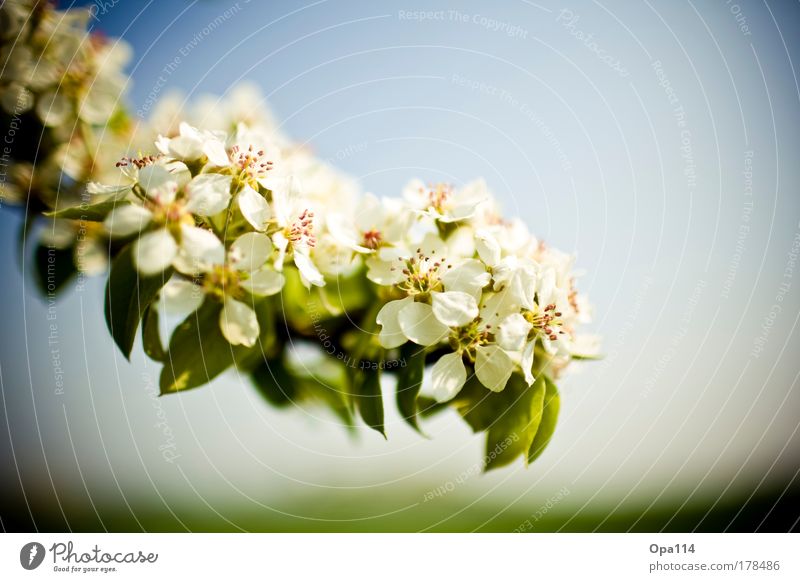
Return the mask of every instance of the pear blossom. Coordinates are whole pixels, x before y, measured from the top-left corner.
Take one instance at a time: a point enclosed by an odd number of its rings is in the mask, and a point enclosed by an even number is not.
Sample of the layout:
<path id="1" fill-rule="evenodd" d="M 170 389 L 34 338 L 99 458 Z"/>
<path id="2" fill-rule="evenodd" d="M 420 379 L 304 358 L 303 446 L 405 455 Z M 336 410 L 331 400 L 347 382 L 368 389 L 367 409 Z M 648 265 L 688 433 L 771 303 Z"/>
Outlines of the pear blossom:
<path id="1" fill-rule="evenodd" d="M 438 183 L 428 186 L 419 180 L 413 180 L 404 189 L 403 196 L 412 209 L 419 213 L 442 223 L 453 223 L 469 219 L 474 216 L 479 205 L 489 200 L 490 196 L 485 181 L 481 179 L 467 184 L 459 189 L 448 184 Z"/>
<path id="2" fill-rule="evenodd" d="M 407 297 L 386 303 L 377 316 L 376 321 L 382 328 L 379 339 L 384 348 L 394 348 L 410 340 L 424 346 L 437 344 L 446 338 L 452 328 L 466 325 L 475 319 L 479 313 L 476 291 L 489 282 L 484 271 L 471 272 L 468 266 L 455 271 L 455 276 L 448 276 L 454 266 L 441 252 L 446 247 L 440 239 L 429 237 L 421 247 L 410 256 L 400 254 L 388 272 L 391 279 L 386 280 Z"/>
<path id="3" fill-rule="evenodd" d="M 222 243 L 215 237 L 209 237 L 205 240 L 195 240 L 193 245 L 183 246 L 178 259 L 178 271 L 200 278 L 203 292 L 221 301 L 223 305 L 219 320 L 220 329 L 224 337 L 233 345 L 254 346 L 261 331 L 255 312 L 245 300 L 248 295 L 256 297 L 274 295 L 282 289 L 285 280 L 283 275 L 271 268 L 268 262 L 273 250 L 269 237 L 261 233 L 246 233 L 236 239 L 226 253 Z M 182 293 L 185 300 L 186 288 L 178 290 L 177 294 Z"/>
<path id="4" fill-rule="evenodd" d="M 138 270 L 145 275 L 158 274 L 173 264 L 180 251 L 200 239 L 205 240 L 215 235 L 195 225 L 194 215 L 205 216 L 216 214 L 226 207 L 229 199 L 230 176 L 201 174 L 188 181 L 183 173 L 170 171 L 161 164 L 152 164 L 139 169 L 137 186 L 144 193 L 141 205 L 124 203 L 117 205 L 103 222 L 110 237 L 127 237 L 136 234 L 140 235 L 134 243 L 133 256 Z"/>
<path id="5" fill-rule="evenodd" d="M 321 286 L 325 284 L 324 278 L 312 259 L 311 254 L 316 244 L 316 237 L 314 231 L 315 215 L 307 201 L 299 197 L 291 195 L 283 190 L 275 190 L 273 194 L 272 206 L 274 211 L 274 220 L 279 230 L 272 235 L 272 241 L 278 251 L 274 264 L 277 270 L 282 270 L 287 255 L 291 253 L 292 259 L 299 272 L 304 285 L 308 287 L 312 285 Z"/>
<path id="6" fill-rule="evenodd" d="M 487 302 L 480 308 L 480 315 L 467 325 L 452 330 L 449 339 L 455 351 L 440 358 L 431 369 L 431 381 L 434 398 L 440 402 L 445 402 L 456 396 L 468 378 L 464 359 L 473 364 L 476 377 L 485 387 L 494 392 L 499 392 L 504 389 L 511 375 L 517 367 L 516 363 L 505 349 L 495 341 L 496 327 L 492 322 L 497 321 L 500 315 L 496 310 L 499 305 L 495 302 Z"/>
<path id="7" fill-rule="evenodd" d="M 387 199 L 381 199 L 368 192 L 364 197 L 361 204 L 353 217 L 335 209 L 328 214 L 327 227 L 332 237 L 343 246 L 359 253 L 368 254 L 374 253 L 378 249 L 385 246 L 394 246 L 402 242 L 409 226 L 412 216 L 399 200 Z"/>
<path id="8" fill-rule="evenodd" d="M 159 136 L 155 143 L 156 147 L 162 154 L 181 161 L 195 161 L 205 159 L 211 164 L 217 166 L 227 166 L 230 161 L 224 145 L 224 134 L 217 132 L 199 130 L 182 121 L 179 126 L 179 135 L 174 137 Z"/>

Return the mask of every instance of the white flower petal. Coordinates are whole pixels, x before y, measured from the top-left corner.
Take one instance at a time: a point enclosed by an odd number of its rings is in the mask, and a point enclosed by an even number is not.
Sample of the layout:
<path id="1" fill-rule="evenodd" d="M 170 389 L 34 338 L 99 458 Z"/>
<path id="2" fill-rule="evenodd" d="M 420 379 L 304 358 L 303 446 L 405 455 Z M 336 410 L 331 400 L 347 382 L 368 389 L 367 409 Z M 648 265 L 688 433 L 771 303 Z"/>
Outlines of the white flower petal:
<path id="1" fill-rule="evenodd" d="M 219 325 L 223 335 L 232 345 L 243 345 L 247 347 L 252 347 L 256 342 L 258 338 L 260 330 L 259 324 L 255 313 L 252 308 L 245 304 L 234 299 L 226 298 L 223 308 L 220 313 Z"/>
<path id="2" fill-rule="evenodd" d="M 238 193 L 237 198 L 240 210 L 245 219 L 258 231 L 264 231 L 267 223 L 272 214 L 269 205 L 264 197 L 251 187 L 246 185 L 241 192 Z"/>
<path id="3" fill-rule="evenodd" d="M 476 248 L 482 261 L 491 267 L 500 262 L 501 256 L 501 246 L 492 235 L 485 231 L 479 231 L 475 233 L 476 241 Z"/>
<path id="4" fill-rule="evenodd" d="M 161 229 L 145 234 L 134 243 L 133 254 L 138 271 L 144 275 L 154 275 L 162 272 L 172 264 L 178 250 L 178 246 L 173 237 L 166 229 Z"/>
<path id="5" fill-rule="evenodd" d="M 446 338 L 450 332 L 450 328 L 437 320 L 430 305 L 423 303 L 413 302 L 403 308 L 398 314 L 398 321 L 405 336 L 419 345 L 428 346 L 438 343 Z"/>
<path id="6" fill-rule="evenodd" d="M 431 370 L 431 379 L 433 395 L 437 402 L 445 402 L 450 400 L 459 393 L 466 381 L 467 373 L 460 353 L 451 353 L 443 356 L 435 363 Z"/>
<path id="7" fill-rule="evenodd" d="M 273 246 L 268 236 L 261 233 L 246 233 L 238 238 L 231 246 L 229 253 L 229 260 L 238 271 L 252 272 L 262 268 L 266 263 L 273 249 Z"/>
<path id="8" fill-rule="evenodd" d="M 294 262 L 301 276 L 302 281 L 306 287 L 310 287 L 310 285 L 321 286 L 325 285 L 324 277 L 313 262 L 308 254 L 302 250 L 295 248 L 293 256 Z"/>
<path id="9" fill-rule="evenodd" d="M 225 149 L 224 145 L 219 139 L 209 139 L 204 144 L 202 149 L 208 160 L 211 165 L 220 167 L 230 165 L 230 160 Z"/>
<path id="10" fill-rule="evenodd" d="M 111 237 L 124 237 L 141 232 L 150 222 L 152 218 L 152 213 L 144 207 L 130 204 L 121 204 L 113 209 L 106 218 L 103 224 L 106 231 Z"/>
<path id="11" fill-rule="evenodd" d="M 526 383 L 530 386 L 536 381 L 532 371 L 534 362 L 535 340 L 527 343 L 522 353 L 520 361 L 520 366 L 524 375 Z"/>
<path id="12" fill-rule="evenodd" d="M 157 303 L 159 310 L 169 315 L 188 314 L 196 310 L 201 304 L 204 298 L 204 293 L 201 287 L 192 282 L 183 279 L 171 278 L 160 291 L 160 302 Z"/>
<path id="13" fill-rule="evenodd" d="M 403 280 L 405 276 L 402 272 L 402 268 L 398 268 L 402 264 L 398 261 L 387 261 L 383 260 L 378 256 L 372 255 L 365 262 L 368 269 L 367 276 L 368 279 L 379 285 L 394 285 Z"/>
<path id="14" fill-rule="evenodd" d="M 80 271 L 90 276 L 99 275 L 107 270 L 109 261 L 109 251 L 106 245 L 95 239 L 87 239 L 77 242 L 74 251 L 74 260 L 75 264 Z"/>
<path id="15" fill-rule="evenodd" d="M 171 174 L 166 168 L 157 164 L 146 166 L 139 170 L 138 179 L 138 183 L 142 187 L 149 198 L 164 204 L 172 202 L 176 196 L 178 185 L 176 177 Z"/>
<path id="16" fill-rule="evenodd" d="M 265 296 L 277 294 L 282 289 L 285 282 L 285 278 L 283 274 L 268 268 L 264 268 L 250 273 L 249 278 L 241 282 L 240 286 L 252 294 L 258 296 Z"/>
<path id="17" fill-rule="evenodd" d="M 448 270 L 442 275 L 441 279 L 447 291 L 461 291 L 480 298 L 482 289 L 491 282 L 491 275 L 487 272 L 483 263 L 476 259 L 468 259 Z"/>
<path id="18" fill-rule="evenodd" d="M 483 299 L 480 308 L 480 316 L 484 326 L 490 325 L 494 328 L 507 316 L 520 310 L 520 304 L 517 298 L 505 288 L 503 291 L 489 295 Z"/>
<path id="19" fill-rule="evenodd" d="M 186 188 L 188 197 L 187 210 L 201 216 L 212 216 L 221 212 L 227 208 L 231 198 L 230 191 L 232 177 L 220 174 L 207 173 L 198 175 L 190 181 Z"/>
<path id="20" fill-rule="evenodd" d="M 131 185 L 123 179 L 121 179 L 118 184 L 107 184 L 89 181 L 87 184 L 86 189 L 87 193 L 101 197 L 109 196 L 124 193 L 122 192 L 130 191 Z"/>
<path id="21" fill-rule="evenodd" d="M 489 345 L 487 346 L 477 346 L 476 351 L 475 373 L 482 384 L 490 390 L 495 392 L 499 392 L 503 390 L 514 369 L 514 362 L 504 350 L 495 345 Z"/>
<path id="22" fill-rule="evenodd" d="M 225 257 L 225 250 L 223 244 L 212 232 L 198 227 L 183 225 L 181 229 L 182 238 L 179 252 L 174 261 L 175 267 L 184 274 L 194 275 L 210 270 L 213 266 L 223 264 Z"/>
<path id="23" fill-rule="evenodd" d="M 556 291 L 556 271 L 552 268 L 545 268 L 538 281 L 537 290 L 539 303 L 544 306 L 552 302 Z"/>
<path id="24" fill-rule="evenodd" d="M 65 96 L 63 92 L 57 93 L 53 91 L 49 91 L 40 97 L 36 105 L 36 111 L 43 123 L 48 126 L 56 126 L 61 125 L 66 122 L 73 113 L 69 99 Z"/>
<path id="25" fill-rule="evenodd" d="M 169 171 L 161 164 L 149 164 L 140 169 L 137 177 L 137 181 L 146 192 L 149 192 L 151 188 L 157 188 L 172 180 L 172 177 Z"/>
<path id="26" fill-rule="evenodd" d="M 449 327 L 460 327 L 466 325 L 474 320 L 479 315 L 479 310 L 475 297 L 469 294 L 458 291 L 450 291 L 446 292 L 437 292 L 432 294 L 432 310 L 438 321 Z"/>
<path id="27" fill-rule="evenodd" d="M 508 316 L 499 323 L 495 331 L 498 345 L 504 349 L 510 351 L 518 351 L 522 349 L 527 339 L 527 337 L 533 325 L 528 321 L 519 313 L 515 313 Z"/>
<path id="28" fill-rule="evenodd" d="M 275 269 L 281 271 L 283 267 L 289 242 L 285 235 L 280 231 L 273 234 L 272 241 L 278 251 L 274 264 Z"/>
<path id="29" fill-rule="evenodd" d="M 413 298 L 407 297 L 400 300 L 391 301 L 385 304 L 378 313 L 376 317 L 376 321 L 382 328 L 379 337 L 379 341 L 382 346 L 387 349 L 394 348 L 406 343 L 407 339 L 402 330 L 398 321 L 398 315 L 401 310 L 413 302 Z"/>

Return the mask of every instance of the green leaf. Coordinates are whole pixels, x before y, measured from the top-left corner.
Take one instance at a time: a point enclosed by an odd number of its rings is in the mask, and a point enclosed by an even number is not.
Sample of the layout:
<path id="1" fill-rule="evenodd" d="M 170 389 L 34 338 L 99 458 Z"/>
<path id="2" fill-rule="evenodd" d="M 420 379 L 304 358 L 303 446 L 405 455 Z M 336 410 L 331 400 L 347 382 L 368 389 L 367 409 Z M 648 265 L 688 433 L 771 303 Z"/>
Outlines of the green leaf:
<path id="1" fill-rule="evenodd" d="M 571 354 L 570 358 L 577 361 L 597 361 L 605 359 L 603 355 L 597 355 L 575 354 Z"/>
<path id="2" fill-rule="evenodd" d="M 425 349 L 410 342 L 408 342 L 402 346 L 400 351 L 401 365 L 397 373 L 396 399 L 398 408 L 404 420 L 419 433 L 423 434 L 420 428 L 418 420 L 418 407 L 417 400 L 423 381 L 425 362 Z"/>
<path id="3" fill-rule="evenodd" d="M 171 268 L 158 275 L 147 277 L 141 276 L 136 269 L 133 260 L 132 246 L 128 245 L 114 258 L 106 287 L 105 314 L 107 326 L 114 340 L 124 355 L 129 359 L 140 320 L 147 308 L 173 272 Z"/>
<path id="4" fill-rule="evenodd" d="M 519 456 L 527 457 L 541 422 L 546 388 L 544 375 L 540 375 L 536 382 L 530 387 L 519 374 L 513 374 L 502 392 L 494 393 L 483 387 L 473 375 L 454 401 L 455 406 L 475 432 L 486 431 L 486 455 L 484 459 L 484 469 L 488 470 L 504 466 L 512 462 Z"/>
<path id="5" fill-rule="evenodd" d="M 147 356 L 155 361 L 162 362 L 166 359 L 166 352 L 162 344 L 159 327 L 159 315 L 154 303 L 147 307 L 143 316 L 142 331 L 142 336 L 143 348 Z"/>
<path id="6" fill-rule="evenodd" d="M 511 463 L 520 455 L 526 458 L 538 431 L 542 416 L 546 384 L 543 374 L 529 387 L 521 376 L 514 374 L 502 394 L 506 394 L 510 401 L 505 409 L 487 431 L 485 470 L 501 467 Z"/>
<path id="7" fill-rule="evenodd" d="M 58 293 L 69 281 L 77 271 L 75 266 L 72 248 L 64 249 L 58 249 L 44 245 L 38 245 L 35 250 L 36 282 L 42 294 L 46 296 L 52 296 Z"/>
<path id="8" fill-rule="evenodd" d="M 449 408 L 451 402 L 439 402 L 432 398 L 421 395 L 420 394 L 417 398 L 417 406 L 419 413 L 423 417 L 429 417 Z"/>
<path id="9" fill-rule="evenodd" d="M 223 336 L 219 327 L 219 320 L 222 304 L 210 298 L 206 298 L 202 305 L 177 326 L 171 337 L 166 360 L 160 376 L 160 384 L 161 394 L 173 393 L 193 388 L 209 382 L 233 364 L 235 355 L 241 355 L 247 348 L 240 346 L 232 346 Z"/>
<path id="10" fill-rule="evenodd" d="M 460 392 L 451 402 L 475 433 L 486 431 L 506 405 L 504 397 L 502 392 L 496 394 L 490 391 L 482 385 L 475 374 L 468 369 L 468 379 Z"/>
<path id="11" fill-rule="evenodd" d="M 119 197 L 115 196 L 104 201 L 89 205 L 82 204 L 78 206 L 64 208 L 56 211 L 44 213 L 48 218 L 82 220 L 96 222 L 102 222 L 113 209 L 130 203 Z"/>
<path id="12" fill-rule="evenodd" d="M 314 377 L 298 378 L 298 390 L 302 400 L 307 400 L 319 403 L 330 409 L 342 422 L 347 428 L 352 428 L 354 424 L 349 400 L 351 396 L 346 389 L 346 378 L 342 375 L 338 378 L 318 379 Z"/>
<path id="13" fill-rule="evenodd" d="M 365 282 L 365 270 L 360 270 L 353 274 L 346 276 L 338 276 L 327 281 L 325 286 L 314 288 L 320 302 L 329 314 L 336 315 L 352 313 L 361 309 L 375 299 L 370 291 L 371 287 Z"/>
<path id="14" fill-rule="evenodd" d="M 541 455 L 549 443 L 554 433 L 557 422 L 560 406 L 560 397 L 556 385 L 551 381 L 549 377 L 543 377 L 546 384 L 546 389 L 541 420 L 537 433 L 527 455 L 527 462 L 531 463 Z"/>
<path id="15" fill-rule="evenodd" d="M 297 399 L 296 383 L 283 361 L 282 356 L 273 359 L 264 361 L 252 372 L 251 377 L 254 385 L 262 396 L 271 404 L 280 407 L 289 405 Z"/>
<path id="16" fill-rule="evenodd" d="M 380 381 L 380 370 L 376 363 L 375 370 L 370 365 L 355 374 L 355 404 L 362 418 L 367 425 L 379 432 L 386 438 L 384 423 L 384 415 L 383 404 Z"/>

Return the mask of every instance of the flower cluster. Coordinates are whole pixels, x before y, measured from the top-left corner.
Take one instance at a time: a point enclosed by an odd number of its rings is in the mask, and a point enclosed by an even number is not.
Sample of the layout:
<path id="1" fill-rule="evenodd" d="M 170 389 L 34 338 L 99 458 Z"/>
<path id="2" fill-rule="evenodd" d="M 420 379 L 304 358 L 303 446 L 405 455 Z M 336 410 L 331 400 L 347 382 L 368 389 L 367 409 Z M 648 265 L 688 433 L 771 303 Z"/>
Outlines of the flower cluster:
<path id="1" fill-rule="evenodd" d="M 447 347 L 430 372 L 436 400 L 451 400 L 466 382 L 468 365 L 486 389 L 501 392 L 512 373 L 518 372 L 532 385 L 537 356 L 556 362 L 572 357 L 578 325 L 589 320 L 589 307 L 575 289 L 571 257 L 550 248 L 534 238 L 520 220 L 503 220 L 491 193 L 482 179 L 460 187 L 414 181 L 407 185 L 400 200 L 366 195 L 360 204 L 349 205 L 330 193 L 331 185 L 319 190 L 304 190 L 306 181 L 272 136 L 241 125 L 233 135 L 197 129 L 182 122 L 175 137 L 160 136 L 154 144 L 158 154 L 137 160 L 120 161 L 124 186 L 90 185 L 91 190 L 118 197 L 119 202 L 103 222 L 110 237 L 133 238 L 134 260 L 141 275 L 152 276 L 174 268 L 183 284 L 188 281 L 224 303 L 219 326 L 231 344 L 253 346 L 260 332 L 254 311 L 242 300 L 245 295 L 265 296 L 281 292 L 285 264 L 290 260 L 305 286 L 325 286 L 326 279 L 365 269 L 365 285 L 376 284 L 385 303 L 376 316 L 379 344 L 390 351 L 410 341 L 427 348 Z"/>
<path id="2" fill-rule="evenodd" d="M 406 420 L 419 431 L 417 413 L 453 406 L 475 430 L 487 432 L 488 467 L 504 465 L 521 455 L 530 463 L 542 452 L 554 430 L 560 398 L 553 381 L 573 359 L 596 357 L 596 342 L 578 329 L 590 319 L 591 308 L 576 288 L 573 258 L 538 241 L 519 218 L 503 219 L 498 204 L 483 179 L 460 185 L 411 181 L 397 198 L 360 193 L 356 183 L 284 136 L 256 89 L 246 84 L 231 90 L 226 98 L 203 97 L 189 105 L 179 96 L 165 96 L 147 119 L 134 127 L 119 102 L 128 81 L 121 71 L 128 57 L 125 45 L 86 33 L 88 12 L 56 11 L 48 2 L 9 0 L 1 5 L 3 71 L 0 104 L 13 123 L 38 123 L 46 139 L 28 158 L 43 161 L 34 167 L 17 147 L 12 169 L 19 198 L 47 216 L 46 244 L 57 249 L 72 249 L 77 269 L 92 274 L 108 270 L 105 316 L 113 338 L 127 358 L 140 328 L 145 354 L 163 364 L 160 382 L 162 394 L 203 386 L 232 365 L 248 376 L 271 403 L 322 402 L 349 424 L 355 411 L 374 429 L 384 432 L 381 371 L 397 374 L 397 405 Z M 159 314 L 177 306 L 190 315 L 173 328 L 168 346 L 162 345 Z M 292 362 L 298 344 L 316 345 L 320 363 Z"/>
<path id="3" fill-rule="evenodd" d="M 401 211 L 410 215 L 415 228 L 402 230 L 403 235 L 396 239 L 380 228 L 372 235 L 382 242 L 367 260 L 369 279 L 388 288 L 392 300 L 385 304 L 376 318 L 381 327 L 380 342 L 385 348 L 395 348 L 409 341 L 428 347 L 447 346 L 448 350 L 434 364 L 431 371 L 433 395 L 440 403 L 454 398 L 467 380 L 467 366 L 471 367 L 480 382 L 492 392 L 502 391 L 514 371 L 522 374 L 529 385 L 534 383 L 535 357 L 557 360 L 572 357 L 578 324 L 589 321 L 589 306 L 575 290 L 571 257 L 550 248 L 535 239 L 520 220 L 502 220 L 495 201 L 482 179 L 458 189 L 446 184 L 427 185 L 415 180 L 406 187 Z"/>
<path id="4" fill-rule="evenodd" d="M 15 134 L 11 140 L 11 163 L 4 194 L 5 201 L 20 202 L 31 196 L 46 207 L 54 207 L 61 196 L 69 202 L 64 181 L 83 184 L 87 179 L 108 179 L 111 156 L 129 143 L 131 134 L 122 101 L 129 79 L 123 71 L 131 56 L 131 50 L 125 42 L 87 31 L 90 14 L 87 9 L 56 10 L 52 3 L 39 0 L 8 0 L 0 5 L 0 61 L 3 65 L 0 75 L 0 103 L 4 124 L 12 128 Z"/>

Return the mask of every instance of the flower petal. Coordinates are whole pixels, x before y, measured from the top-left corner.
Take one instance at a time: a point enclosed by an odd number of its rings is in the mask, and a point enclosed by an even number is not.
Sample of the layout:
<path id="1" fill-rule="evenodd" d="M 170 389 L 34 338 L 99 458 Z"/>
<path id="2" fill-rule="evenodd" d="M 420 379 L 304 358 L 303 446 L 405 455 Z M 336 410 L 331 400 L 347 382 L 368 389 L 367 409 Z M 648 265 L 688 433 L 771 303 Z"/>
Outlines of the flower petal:
<path id="1" fill-rule="evenodd" d="M 145 234 L 135 242 L 133 250 L 134 261 L 139 272 L 145 275 L 154 275 L 162 272 L 171 265 L 178 250 L 178 246 L 173 237 L 166 229 L 160 229 Z"/>
<path id="2" fill-rule="evenodd" d="M 260 330 L 259 324 L 255 312 L 247 305 L 234 299 L 226 298 L 222 309 L 220 313 L 219 325 L 223 335 L 232 345 L 243 345 L 247 347 L 252 347 L 256 342 L 258 338 Z"/>
<path id="3" fill-rule="evenodd" d="M 438 292 L 432 294 L 432 310 L 438 321 L 449 327 L 460 327 L 466 325 L 474 320 L 479 315 L 479 310 L 475 297 L 469 294 L 458 291 L 450 291 L 446 292 Z"/>
<path id="4" fill-rule="evenodd" d="M 398 261 L 389 261 L 383 260 L 378 256 L 372 254 L 365 262 L 368 269 L 367 276 L 368 279 L 379 285 L 394 285 L 403 280 L 405 276 L 402 272 L 402 268 L 397 268 L 402 264 Z"/>
<path id="5" fill-rule="evenodd" d="M 462 388 L 466 381 L 467 373 L 460 353 L 450 353 L 441 357 L 431 369 L 431 378 L 433 395 L 437 402 L 445 402 L 452 399 Z"/>
<path id="6" fill-rule="evenodd" d="M 230 160 L 223 144 L 219 139 L 212 138 L 207 140 L 204 144 L 202 149 L 208 160 L 209 164 L 220 167 L 230 165 Z"/>
<path id="7" fill-rule="evenodd" d="M 160 302 L 157 303 L 159 310 L 169 315 L 188 314 L 194 311 L 199 307 L 203 300 L 205 295 L 201 287 L 189 281 L 172 277 L 160 291 Z"/>
<path id="8" fill-rule="evenodd" d="M 238 193 L 237 198 L 240 210 L 245 219 L 258 231 L 264 231 L 266 227 L 266 223 L 271 216 L 271 211 L 269 205 L 263 196 L 251 187 L 246 185 L 241 192 Z"/>
<path id="9" fill-rule="evenodd" d="M 220 174 L 207 173 L 198 175 L 190 181 L 186 188 L 188 197 L 187 210 L 201 216 L 212 216 L 226 209 L 231 199 L 230 188 L 233 177 Z"/>
<path id="10" fill-rule="evenodd" d="M 442 275 L 441 279 L 447 291 L 461 291 L 477 297 L 479 297 L 483 288 L 487 286 L 491 280 L 491 275 L 487 272 L 483 263 L 476 259 L 469 259 L 448 270 Z"/>
<path id="11" fill-rule="evenodd" d="M 310 285 L 321 286 L 325 286 L 325 281 L 323 276 L 307 253 L 302 250 L 295 248 L 293 256 L 294 262 L 300 274 L 304 285 L 308 288 Z"/>
<path id="12" fill-rule="evenodd" d="M 438 343 L 447 337 L 450 331 L 449 327 L 437 320 L 430 305 L 424 303 L 412 302 L 401 310 L 398 314 L 398 321 L 405 336 L 419 345 L 428 346 Z"/>
<path id="13" fill-rule="evenodd" d="M 528 335 L 533 325 L 528 321 L 519 313 L 514 313 L 503 319 L 498 325 L 495 331 L 498 345 L 504 349 L 510 351 L 518 351 L 522 349 L 525 344 Z"/>
<path id="14" fill-rule="evenodd" d="M 479 231 L 475 233 L 476 241 L 476 248 L 481 259 L 485 264 L 491 267 L 497 264 L 501 258 L 501 249 L 500 245 L 492 235 L 485 231 Z"/>
<path id="15" fill-rule="evenodd" d="M 152 164 L 144 167 L 139 170 L 137 181 L 150 199 L 157 199 L 163 202 L 170 202 L 174 200 L 177 183 L 175 179 L 169 171 L 163 166 L 159 164 Z"/>
<path id="16" fill-rule="evenodd" d="M 476 356 L 475 371 L 476 375 L 482 384 L 490 390 L 495 392 L 499 392 L 503 390 L 514 369 L 514 362 L 505 351 L 498 346 L 494 345 L 476 347 Z"/>
<path id="17" fill-rule="evenodd" d="M 536 381 L 532 371 L 534 362 L 535 340 L 527 343 L 522 353 L 520 361 L 520 366 L 524 375 L 526 383 L 530 386 Z"/>
<path id="18" fill-rule="evenodd" d="M 103 224 L 105 229 L 110 236 L 115 237 L 124 237 L 141 232 L 149 223 L 152 218 L 152 213 L 144 207 L 130 204 L 121 204 L 113 209 L 106 218 Z"/>
<path id="19" fill-rule="evenodd" d="M 285 282 L 285 278 L 283 274 L 268 268 L 264 268 L 251 273 L 248 279 L 243 280 L 239 285 L 252 294 L 258 296 L 265 296 L 277 294 L 282 289 Z"/>
<path id="20" fill-rule="evenodd" d="M 182 238 L 179 252 L 174 261 L 175 267 L 184 274 L 195 275 L 208 270 L 214 266 L 224 264 L 225 250 L 221 241 L 210 231 L 197 227 L 185 225 L 181 228 Z"/>
<path id="21" fill-rule="evenodd" d="M 45 126 L 56 126 L 64 124 L 73 113 L 69 99 L 62 93 L 57 93 L 53 91 L 49 91 L 42 95 L 38 100 L 36 107 L 36 111 Z"/>
<path id="22" fill-rule="evenodd" d="M 403 344 L 406 343 L 407 339 L 402 330 L 398 321 L 398 315 L 401 310 L 413 302 L 413 298 L 407 297 L 400 300 L 391 301 L 385 304 L 378 313 L 376 317 L 377 324 L 382 326 L 379 337 L 379 342 L 383 347 L 388 349 L 398 347 Z"/>
<path id="23" fill-rule="evenodd" d="M 289 242 L 285 235 L 280 231 L 272 235 L 272 241 L 278 251 L 274 264 L 275 269 L 281 271 L 283 267 Z"/>
<path id="24" fill-rule="evenodd" d="M 238 271 L 252 272 L 257 270 L 265 265 L 273 249 L 273 246 L 268 236 L 261 233 L 246 233 L 238 238 L 231 246 L 229 253 L 229 260 Z"/>

